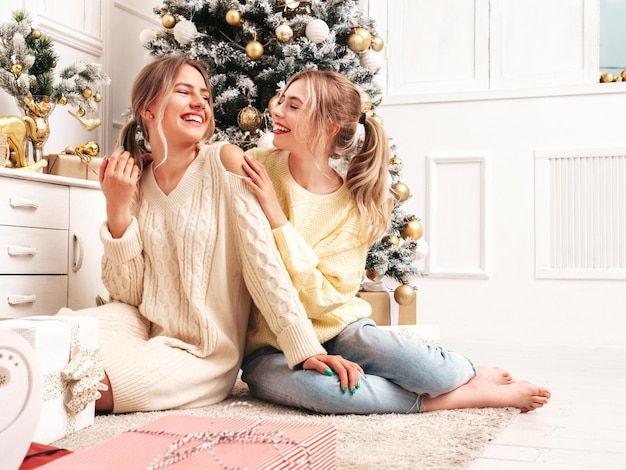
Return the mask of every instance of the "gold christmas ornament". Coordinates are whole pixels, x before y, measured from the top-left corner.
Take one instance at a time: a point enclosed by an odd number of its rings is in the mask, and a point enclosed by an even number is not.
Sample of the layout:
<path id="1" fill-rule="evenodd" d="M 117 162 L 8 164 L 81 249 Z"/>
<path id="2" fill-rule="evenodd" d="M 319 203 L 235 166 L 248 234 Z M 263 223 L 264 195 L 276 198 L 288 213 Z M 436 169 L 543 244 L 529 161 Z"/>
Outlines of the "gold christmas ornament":
<path id="1" fill-rule="evenodd" d="M 32 29 L 31 33 L 31 37 L 34 39 L 40 39 L 42 34 L 41 35 L 41 31 L 37 29 Z"/>
<path id="2" fill-rule="evenodd" d="M 293 30 L 287 23 L 283 23 L 277 27 L 275 31 L 276 36 L 279 41 L 285 43 L 290 41 L 293 37 Z"/>
<path id="3" fill-rule="evenodd" d="M 399 202 L 403 202 L 407 200 L 410 196 L 410 190 L 408 186 L 402 182 L 398 182 L 393 185 L 391 189 L 396 198 Z"/>
<path id="4" fill-rule="evenodd" d="M 83 152 L 87 155 L 92 157 L 96 157 L 99 153 L 99 145 L 94 141 L 89 141 L 84 144 L 83 148 Z"/>
<path id="5" fill-rule="evenodd" d="M 256 40 L 254 40 L 249 42 L 246 46 L 245 50 L 248 57 L 252 60 L 256 60 L 263 56 L 264 50 L 263 45 Z"/>
<path id="6" fill-rule="evenodd" d="M 238 124 L 241 129 L 245 131 L 252 132 L 258 130 L 261 124 L 262 120 L 262 116 L 259 110 L 252 106 L 248 105 L 239 112 L 237 119 Z"/>
<path id="7" fill-rule="evenodd" d="M 63 106 L 67 104 L 68 100 L 66 96 L 64 95 L 62 95 L 57 101 L 59 105 Z"/>
<path id="8" fill-rule="evenodd" d="M 102 124 L 101 118 L 89 118 L 85 117 L 86 112 L 83 108 L 79 106 L 79 107 L 76 111 L 68 110 L 68 114 L 75 118 L 85 130 L 89 131 L 93 130 L 98 127 Z"/>
<path id="9" fill-rule="evenodd" d="M 12 65 L 11 69 L 14 75 L 20 75 L 22 72 L 23 68 L 21 64 L 17 63 L 16 63 Z"/>
<path id="10" fill-rule="evenodd" d="M 413 240 L 417 240 L 421 238 L 423 234 L 423 227 L 420 221 L 416 219 L 414 219 L 407 222 L 406 227 L 402 230 L 401 235 L 404 239 L 409 238 Z"/>
<path id="11" fill-rule="evenodd" d="M 379 275 L 376 271 L 372 271 L 368 270 L 366 272 L 366 277 L 372 281 L 376 280 Z"/>
<path id="12" fill-rule="evenodd" d="M 94 94 L 94 101 L 98 103 L 102 101 L 102 97 L 99 91 Z"/>
<path id="13" fill-rule="evenodd" d="M 605 73 L 600 75 L 600 82 L 604 82 L 605 83 L 614 81 L 615 77 L 612 73 Z"/>
<path id="14" fill-rule="evenodd" d="M 225 15 L 225 19 L 228 24 L 232 26 L 236 26 L 240 24 L 241 22 L 241 14 L 237 9 L 237 8 L 233 6 L 230 9 Z"/>
<path id="15" fill-rule="evenodd" d="M 400 240 L 398 236 L 393 234 L 389 234 L 384 236 L 380 241 L 384 244 L 389 244 L 398 247 L 400 243 Z"/>
<path id="16" fill-rule="evenodd" d="M 408 305 L 412 303 L 416 296 L 415 289 L 408 285 L 404 284 L 397 287 L 394 292 L 394 298 L 396 302 L 400 305 L 404 306 Z"/>
<path id="17" fill-rule="evenodd" d="M 64 153 L 69 154 L 74 154 L 75 152 L 75 148 L 70 146 L 68 146 L 64 149 Z"/>
<path id="18" fill-rule="evenodd" d="M 279 101 L 279 97 L 277 96 L 273 96 L 268 102 L 267 108 L 269 113 L 271 114 L 276 106 L 278 105 Z"/>
<path id="19" fill-rule="evenodd" d="M 176 19 L 173 14 L 167 13 L 162 17 L 162 24 L 166 29 L 170 29 L 174 27 L 176 24 Z"/>
<path id="20" fill-rule="evenodd" d="M 404 164 L 402 159 L 400 158 L 396 155 L 395 155 L 390 159 L 389 164 L 391 166 L 393 166 L 398 168 L 398 170 L 402 170 Z"/>
<path id="21" fill-rule="evenodd" d="M 371 36 L 369 32 L 364 28 L 359 28 L 354 29 L 348 37 L 348 47 L 353 51 L 358 53 L 363 52 L 368 49 L 371 43 Z"/>
<path id="22" fill-rule="evenodd" d="M 82 93 L 83 97 L 88 98 L 92 96 L 92 90 L 88 87 L 86 87 L 83 91 Z"/>
<path id="23" fill-rule="evenodd" d="M 384 40 L 379 36 L 373 36 L 371 39 L 371 47 L 374 51 L 379 52 L 384 48 Z"/>

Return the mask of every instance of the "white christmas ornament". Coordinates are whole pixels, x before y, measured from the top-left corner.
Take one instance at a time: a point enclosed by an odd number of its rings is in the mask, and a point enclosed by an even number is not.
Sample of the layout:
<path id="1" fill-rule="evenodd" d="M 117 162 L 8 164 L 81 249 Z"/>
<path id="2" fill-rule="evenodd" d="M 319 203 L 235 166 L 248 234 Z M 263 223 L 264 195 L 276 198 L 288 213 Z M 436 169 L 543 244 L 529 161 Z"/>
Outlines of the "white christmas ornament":
<path id="1" fill-rule="evenodd" d="M 372 79 L 372 85 L 378 89 L 379 90 L 384 90 L 386 86 L 385 80 L 382 74 L 375 74 L 373 78 Z"/>
<path id="2" fill-rule="evenodd" d="M 413 256 L 414 259 L 419 260 L 424 259 L 427 255 L 429 251 L 429 247 L 426 241 L 422 238 L 421 238 L 416 241 L 416 247 Z"/>
<path id="3" fill-rule="evenodd" d="M 151 40 L 155 40 L 157 36 L 156 37 L 156 33 L 153 30 L 149 29 L 145 29 L 140 32 L 139 39 L 140 43 L 143 47 L 147 47 L 148 42 Z"/>
<path id="4" fill-rule="evenodd" d="M 319 19 L 315 19 L 308 23 L 306 27 L 305 34 L 308 39 L 312 42 L 318 44 L 324 41 L 328 36 L 330 31 L 328 26 L 323 20 Z"/>
<path id="5" fill-rule="evenodd" d="M 287 24 L 281 24 L 276 28 L 275 33 L 278 39 L 282 42 L 286 42 L 290 41 L 293 37 L 293 31 L 291 27 Z"/>
<path id="6" fill-rule="evenodd" d="M 373 51 L 372 49 L 368 49 L 360 55 L 360 62 L 361 66 L 367 69 L 374 74 L 378 73 L 382 65 L 382 61 L 378 52 Z"/>
<path id="7" fill-rule="evenodd" d="M 188 20 L 178 21 L 173 29 L 175 40 L 181 44 L 188 44 L 192 42 L 198 33 L 197 29 L 194 23 Z"/>
<path id="8" fill-rule="evenodd" d="M 256 146 L 259 148 L 274 148 L 273 141 L 274 135 L 272 132 L 268 132 L 264 134 L 257 140 Z"/>

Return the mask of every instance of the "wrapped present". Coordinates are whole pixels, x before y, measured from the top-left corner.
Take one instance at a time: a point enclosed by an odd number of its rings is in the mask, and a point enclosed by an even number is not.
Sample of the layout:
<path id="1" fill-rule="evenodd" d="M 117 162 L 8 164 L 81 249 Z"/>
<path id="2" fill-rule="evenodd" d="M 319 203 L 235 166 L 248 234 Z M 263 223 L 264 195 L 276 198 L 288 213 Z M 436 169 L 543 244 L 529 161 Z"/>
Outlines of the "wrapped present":
<path id="1" fill-rule="evenodd" d="M 104 375 L 103 365 L 97 348 L 98 328 L 98 318 L 65 316 L 49 316 L 43 315 L 0 321 L 0 328 L 14 331 L 28 341 L 34 349 L 43 378 L 43 402 L 33 441 L 43 444 L 48 444 L 76 431 L 92 425 L 95 417 L 95 402 L 104 386 L 100 382 Z"/>
<path id="2" fill-rule="evenodd" d="M 377 325 L 414 325 L 417 323 L 416 302 L 416 297 L 408 305 L 399 305 L 394 298 L 394 292 L 390 290 L 380 281 L 374 282 L 367 281 L 361 284 L 361 289 L 358 293 L 357 296 L 368 302 L 372 308 L 372 312 L 370 318 L 375 321 Z"/>
<path id="3" fill-rule="evenodd" d="M 206 470 L 243 468 L 250 469 L 303 469 L 328 470 L 336 468 L 336 427 L 320 423 L 259 420 L 243 418 L 217 418 L 183 415 L 169 415 L 145 425 L 61 458 L 42 467 L 46 470 L 73 470 L 79 468 L 95 468 L 154 469 L 171 466 L 172 470 L 194 468 Z"/>
<path id="4" fill-rule="evenodd" d="M 100 157 L 94 157 L 84 154 L 69 154 L 62 153 L 58 154 L 51 154 L 44 157 L 48 162 L 48 164 L 44 171 L 48 174 L 77 178 L 88 180 L 98 181 L 99 168 L 103 159 Z"/>

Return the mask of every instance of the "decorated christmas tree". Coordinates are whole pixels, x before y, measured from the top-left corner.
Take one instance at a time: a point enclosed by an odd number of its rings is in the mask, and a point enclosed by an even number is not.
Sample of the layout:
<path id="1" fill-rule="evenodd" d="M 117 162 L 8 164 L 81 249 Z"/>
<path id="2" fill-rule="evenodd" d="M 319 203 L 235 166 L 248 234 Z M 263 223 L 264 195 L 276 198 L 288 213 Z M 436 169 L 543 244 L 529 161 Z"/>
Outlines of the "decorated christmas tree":
<path id="1" fill-rule="evenodd" d="M 363 111 L 384 123 L 375 111 L 382 101 L 382 92 L 377 77 L 382 61 L 380 51 L 385 47 L 382 38 L 377 34 L 375 20 L 365 15 L 355 0 L 310 0 L 306 1 L 276 0 L 167 0 L 153 10 L 160 16 L 163 28 L 157 31 L 149 30 L 142 32 L 140 40 L 150 56 L 157 57 L 177 53 L 205 61 L 211 69 L 211 84 L 215 105 L 216 139 L 227 140 L 244 148 L 271 145 L 271 122 L 270 111 L 276 102 L 278 93 L 291 75 L 301 70 L 313 68 L 334 70 L 348 77 L 361 91 Z M 427 253 L 420 220 L 403 209 L 404 202 L 410 197 L 410 189 L 399 179 L 403 164 L 392 145 L 390 168 L 391 186 L 397 201 L 388 233 L 370 248 L 365 268 L 370 280 L 392 279 L 399 285 L 394 295 L 400 304 L 410 303 L 415 295 L 414 280 L 424 275 L 416 263 Z"/>

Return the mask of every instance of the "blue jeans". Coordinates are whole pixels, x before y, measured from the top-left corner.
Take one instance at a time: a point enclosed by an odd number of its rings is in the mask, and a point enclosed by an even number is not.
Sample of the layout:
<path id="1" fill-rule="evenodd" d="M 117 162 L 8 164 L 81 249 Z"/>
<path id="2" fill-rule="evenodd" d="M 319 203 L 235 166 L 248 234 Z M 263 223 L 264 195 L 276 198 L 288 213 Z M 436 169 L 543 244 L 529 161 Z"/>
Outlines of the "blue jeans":
<path id="1" fill-rule="evenodd" d="M 306 409 L 314 412 L 328 414 L 358 414 L 417 413 L 421 411 L 423 396 L 435 397 L 453 390 L 466 383 L 477 374 L 469 359 L 452 351 L 436 346 L 428 346 L 400 336 L 394 332 L 378 328 L 372 320 L 365 318 L 349 325 L 338 335 L 324 344 L 328 354 L 341 356 L 359 364 L 367 376 L 360 379 L 360 386 L 354 394 L 349 391 L 345 393 L 341 390 L 337 374 L 326 376 L 312 370 L 289 369 L 284 355 L 278 349 L 267 347 L 256 351 L 244 360 L 242 380 L 248 384 L 251 394 L 256 398 L 287 406 Z"/>

